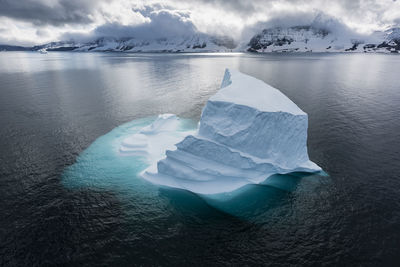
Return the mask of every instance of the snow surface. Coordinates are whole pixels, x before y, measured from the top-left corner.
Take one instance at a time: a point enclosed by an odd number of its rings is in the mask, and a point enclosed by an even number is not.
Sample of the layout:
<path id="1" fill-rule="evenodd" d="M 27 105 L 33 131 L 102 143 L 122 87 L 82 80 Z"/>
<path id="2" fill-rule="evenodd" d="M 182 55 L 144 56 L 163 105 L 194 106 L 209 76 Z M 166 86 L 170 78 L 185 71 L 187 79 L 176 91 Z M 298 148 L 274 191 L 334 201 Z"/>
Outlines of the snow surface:
<path id="1" fill-rule="evenodd" d="M 307 152 L 307 136 L 308 118 L 306 114 L 284 95 L 276 89 L 252 77 L 233 70 L 226 70 L 220 91 L 210 98 L 203 111 L 197 132 L 176 134 L 177 122 L 178 118 L 173 115 L 162 115 L 151 125 L 142 129 L 139 133 L 125 139 L 120 148 L 121 153 L 131 153 L 145 156 L 154 163 L 141 174 L 143 178 L 155 184 L 184 189 L 197 193 L 206 194 L 213 194 L 233 191 L 247 184 L 256 184 L 264 181 L 273 174 L 284 174 L 294 172 L 316 172 L 322 169 L 309 160 Z"/>
<path id="2" fill-rule="evenodd" d="M 150 125 L 142 128 L 139 132 L 134 134 L 123 140 L 118 151 L 123 155 L 132 156 L 130 155 L 142 156 L 150 163 L 156 162 L 165 156 L 165 151 L 175 148 L 175 144 L 182 140 L 186 135 L 193 133 L 193 131 L 181 130 L 182 127 L 180 119 L 175 115 L 171 114 L 162 114 Z"/>
<path id="3" fill-rule="evenodd" d="M 266 112 L 275 112 L 282 111 L 290 113 L 294 115 L 304 115 L 305 113 L 294 103 L 282 93 L 278 90 L 260 80 L 254 78 L 250 76 L 241 74 L 240 72 L 233 70 L 226 70 L 222 83 L 221 88 L 215 95 L 210 98 L 210 101 L 217 101 L 233 103 L 248 106 Z"/>

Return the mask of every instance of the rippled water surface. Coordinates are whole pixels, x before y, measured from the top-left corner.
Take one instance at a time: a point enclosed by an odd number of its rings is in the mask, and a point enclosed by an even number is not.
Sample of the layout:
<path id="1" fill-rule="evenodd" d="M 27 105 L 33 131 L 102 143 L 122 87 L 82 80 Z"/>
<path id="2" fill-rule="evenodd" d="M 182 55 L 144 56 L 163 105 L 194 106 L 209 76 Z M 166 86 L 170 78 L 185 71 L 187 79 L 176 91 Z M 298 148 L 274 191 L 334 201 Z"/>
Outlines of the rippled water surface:
<path id="1" fill-rule="evenodd" d="M 0 55 L 0 265 L 11 266 L 54 265 L 233 265 L 275 265 L 398 266 L 400 262 L 400 87 L 399 79 L 400 57 L 395 55 L 333 54 L 267 55 L 235 54 L 141 54 L 103 53 L 49 53 L 7 52 Z M 137 173 L 146 166 L 139 158 L 117 157 L 113 152 L 119 140 L 134 127 L 147 124 L 159 113 L 173 113 L 196 123 L 207 98 L 217 91 L 226 67 L 234 68 L 263 80 L 282 91 L 309 114 L 308 146 L 310 158 L 325 170 L 330 176 L 296 174 L 270 177 L 264 184 L 247 186 L 236 192 L 216 198 L 196 195 L 190 192 L 157 187 L 137 177 Z"/>

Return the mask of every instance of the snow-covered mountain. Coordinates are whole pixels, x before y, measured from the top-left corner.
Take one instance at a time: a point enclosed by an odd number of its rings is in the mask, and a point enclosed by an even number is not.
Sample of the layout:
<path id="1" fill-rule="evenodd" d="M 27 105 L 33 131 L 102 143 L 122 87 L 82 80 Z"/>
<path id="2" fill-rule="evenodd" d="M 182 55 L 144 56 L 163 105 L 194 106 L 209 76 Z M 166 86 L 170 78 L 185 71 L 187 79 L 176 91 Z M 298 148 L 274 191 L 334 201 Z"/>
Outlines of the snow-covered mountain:
<path id="1" fill-rule="evenodd" d="M 110 51 L 133 52 L 247 52 L 258 52 L 262 53 L 275 52 L 370 52 L 399 53 L 400 49 L 400 27 L 394 27 L 384 31 L 378 31 L 368 35 L 361 35 L 351 31 L 343 26 L 326 27 L 322 26 L 317 23 L 311 23 L 310 25 L 302 26 L 280 27 L 272 27 L 266 28 L 253 36 L 253 37 L 242 40 L 240 46 L 235 42 L 233 38 L 225 36 L 213 36 L 199 32 L 192 34 L 170 37 L 147 39 L 129 37 L 123 38 L 103 37 L 84 42 L 74 41 L 67 41 L 53 42 L 42 45 L 31 47 L 25 47 L 4 45 L 0 45 L 0 51 L 76 51 Z"/>
<path id="2" fill-rule="evenodd" d="M 382 32 L 375 32 L 370 35 L 349 34 L 348 32 L 344 33 L 337 31 L 332 31 L 325 28 L 321 28 L 314 26 L 295 26 L 286 28 L 278 27 L 268 28 L 253 36 L 247 45 L 246 50 L 250 52 L 340 52 L 374 52 L 397 53 L 400 51 L 400 28 L 392 28 Z"/>
<path id="3" fill-rule="evenodd" d="M 124 38 L 99 38 L 90 42 L 76 42 L 72 41 L 66 42 L 54 42 L 39 46 L 33 47 L 33 50 L 45 49 L 48 51 L 113 51 L 136 52 L 229 52 L 237 46 L 231 37 L 221 36 L 216 37 L 200 33 L 191 35 L 171 37 L 166 38 L 148 39 Z"/>
<path id="4" fill-rule="evenodd" d="M 235 51 L 262 52 L 266 53 L 271 52 L 373 52 L 396 53 L 400 52 L 400 28 L 396 27 L 383 31 L 379 31 L 369 35 L 362 35 L 346 31 L 335 30 L 330 30 L 325 27 L 320 27 L 313 25 L 305 26 L 279 27 L 268 28 L 255 35 L 248 41 L 244 41 L 244 45 L 238 46 L 232 38 L 225 36 L 214 37 L 203 33 L 198 33 L 191 35 L 152 39 L 120 38 L 99 38 L 90 42 L 54 42 L 39 46 L 32 47 L 32 50 L 46 49 L 48 51 L 113 51 L 136 52 L 228 52 Z"/>

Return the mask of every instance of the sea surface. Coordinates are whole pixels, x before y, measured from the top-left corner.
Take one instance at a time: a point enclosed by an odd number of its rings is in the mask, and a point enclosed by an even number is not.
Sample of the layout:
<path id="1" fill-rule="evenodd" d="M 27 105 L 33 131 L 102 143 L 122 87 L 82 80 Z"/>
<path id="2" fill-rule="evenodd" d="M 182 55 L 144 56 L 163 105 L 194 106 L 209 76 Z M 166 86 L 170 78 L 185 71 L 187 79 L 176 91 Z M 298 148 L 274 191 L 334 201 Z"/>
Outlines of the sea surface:
<path id="1" fill-rule="evenodd" d="M 375 54 L 141 54 L 115 53 L 65 53 L 1 52 L 0 57 L 0 266 L 46 266 L 50 265 L 95 266 L 183 266 L 245 265 L 282 266 L 400 266 L 400 56 Z M 206 100 L 218 90 L 226 67 L 236 69 L 260 79 L 281 90 L 309 115 L 308 148 L 310 159 L 323 168 L 327 175 L 292 174 L 272 177 L 260 185 L 251 185 L 221 197 L 207 197 L 181 190 L 157 187 L 137 176 L 147 165 L 138 157 L 123 157 L 116 152 L 121 138 L 152 122 L 158 114 L 173 113 L 188 121 L 188 128 L 195 128 Z"/>

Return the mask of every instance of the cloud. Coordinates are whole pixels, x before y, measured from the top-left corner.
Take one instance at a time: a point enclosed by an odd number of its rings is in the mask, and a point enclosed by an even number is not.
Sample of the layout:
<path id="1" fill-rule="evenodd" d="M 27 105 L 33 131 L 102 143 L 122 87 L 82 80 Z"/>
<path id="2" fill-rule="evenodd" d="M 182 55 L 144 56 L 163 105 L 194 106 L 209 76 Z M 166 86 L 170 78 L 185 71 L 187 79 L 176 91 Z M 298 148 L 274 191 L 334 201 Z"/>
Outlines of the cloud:
<path id="1" fill-rule="evenodd" d="M 184 12 L 167 10 L 154 10 L 149 13 L 148 9 L 142 13 L 139 11 L 143 16 L 150 19 L 150 21 L 139 25 L 130 26 L 126 26 L 115 23 L 102 25 L 95 29 L 95 36 L 129 37 L 144 38 L 146 39 L 154 37 L 165 37 L 189 34 L 195 33 L 196 28 L 190 19 L 190 15 Z"/>
<path id="2" fill-rule="evenodd" d="M 53 1 L 43 0 L 0 0 L 0 16 L 2 16 L 19 20 L 30 22 L 35 25 L 44 25 L 48 24 L 53 25 L 78 24 L 85 24 L 93 22 L 93 18 L 91 16 L 91 12 L 99 5 L 100 1 L 82 0 L 57 0 Z"/>
<path id="3" fill-rule="evenodd" d="M 74 35 L 66 34 L 65 37 L 69 39 L 78 40 L 96 39 L 102 37 L 116 38 L 131 37 L 142 39 L 149 39 L 176 36 L 189 35 L 198 31 L 190 18 L 190 13 L 188 12 L 164 9 L 156 10 L 152 7 L 148 6 L 142 9 L 133 9 L 132 12 L 140 13 L 143 17 L 149 19 L 145 22 L 137 25 L 123 25 L 117 22 L 106 23 L 97 27 L 91 32 L 87 34 L 83 34 Z"/>
<path id="4" fill-rule="evenodd" d="M 185 1 L 177 1 L 180 2 L 190 2 L 194 4 L 204 4 L 212 6 L 215 6 L 221 9 L 221 10 L 230 11 L 238 14 L 247 15 L 254 13 L 257 11 L 257 2 L 262 2 L 257 0 L 256 1 L 230 0 L 187 0 Z M 268 4 L 269 0 L 266 0 L 265 3 Z"/>
<path id="5" fill-rule="evenodd" d="M 49 36 L 49 31 L 44 29 L 37 29 L 35 34 L 38 36 L 42 37 L 46 37 Z"/>
<path id="6" fill-rule="evenodd" d="M 350 27 L 361 32 L 371 32 L 378 29 L 382 29 L 387 26 L 393 24 L 396 19 L 400 18 L 400 5 L 399 1 L 387 0 L 301 0 L 251 0 L 247 1 L 235 0 L 175 0 L 182 4 L 189 2 L 194 5 L 201 6 L 207 6 L 211 9 L 216 9 L 225 14 L 230 13 L 235 15 L 237 20 L 241 20 L 245 26 L 262 21 L 266 21 L 280 16 L 283 17 L 290 13 L 299 13 L 322 12 L 338 19 Z"/>
<path id="7" fill-rule="evenodd" d="M 245 41 L 249 40 L 253 35 L 260 33 L 264 29 L 279 27 L 307 26 L 312 26 L 318 29 L 322 29 L 334 33 L 339 36 L 358 36 L 359 34 L 345 25 L 345 24 L 338 19 L 322 12 L 316 10 L 312 11 L 290 11 L 282 12 L 275 16 L 270 17 L 267 21 L 259 21 L 244 28 L 242 34 L 241 39 Z"/>
<path id="8" fill-rule="evenodd" d="M 287 25 L 304 24 L 312 22 L 319 13 L 323 13 L 341 23 L 347 28 L 363 33 L 367 33 L 376 30 L 382 30 L 394 24 L 400 24 L 400 1 L 386 0 L 251 0 L 245 1 L 241 0 L 0 0 L 0 23 L 3 28 L 7 25 L 13 29 L 0 32 L 0 40 L 16 40 L 40 43 L 52 40 L 61 40 L 66 37 L 73 38 L 121 37 L 154 38 L 185 34 L 190 34 L 197 31 L 213 34 L 226 35 L 236 38 L 249 29 L 269 25 Z M 7 20 L 7 24 L 2 23 Z"/>

